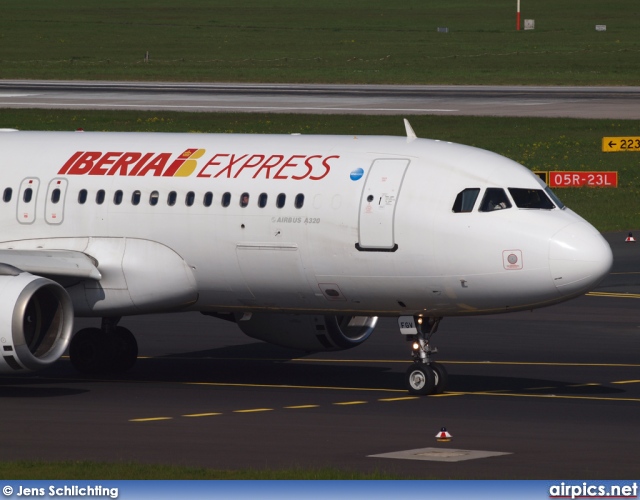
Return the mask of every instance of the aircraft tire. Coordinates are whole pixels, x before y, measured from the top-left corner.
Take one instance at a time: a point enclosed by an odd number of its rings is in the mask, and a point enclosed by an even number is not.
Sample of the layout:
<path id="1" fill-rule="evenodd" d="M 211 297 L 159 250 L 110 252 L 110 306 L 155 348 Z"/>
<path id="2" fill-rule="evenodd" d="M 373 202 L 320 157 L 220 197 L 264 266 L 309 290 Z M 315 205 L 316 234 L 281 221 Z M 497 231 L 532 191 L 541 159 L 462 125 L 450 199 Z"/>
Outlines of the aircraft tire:
<path id="1" fill-rule="evenodd" d="M 434 372 L 435 376 L 435 386 L 433 394 L 439 394 L 443 393 L 446 388 L 448 384 L 448 374 L 446 370 L 442 365 L 438 363 L 433 362 L 429 365 Z"/>
<path id="2" fill-rule="evenodd" d="M 79 331 L 75 334 L 70 343 L 69 352 L 71 362 L 75 369 L 84 374 L 96 374 L 106 371 L 112 362 L 114 351 L 113 344 L 107 336 L 98 328 L 87 328 Z"/>
<path id="3" fill-rule="evenodd" d="M 115 344 L 115 351 L 110 370 L 115 373 L 123 373 L 131 369 L 137 360 L 138 350 L 137 342 L 131 331 L 123 327 L 118 326 L 115 330 L 114 338 Z"/>
<path id="4" fill-rule="evenodd" d="M 434 393 L 436 381 L 435 373 L 429 365 L 418 363 L 413 363 L 406 372 L 406 378 L 407 388 L 410 394 L 415 395 L 426 395 Z"/>

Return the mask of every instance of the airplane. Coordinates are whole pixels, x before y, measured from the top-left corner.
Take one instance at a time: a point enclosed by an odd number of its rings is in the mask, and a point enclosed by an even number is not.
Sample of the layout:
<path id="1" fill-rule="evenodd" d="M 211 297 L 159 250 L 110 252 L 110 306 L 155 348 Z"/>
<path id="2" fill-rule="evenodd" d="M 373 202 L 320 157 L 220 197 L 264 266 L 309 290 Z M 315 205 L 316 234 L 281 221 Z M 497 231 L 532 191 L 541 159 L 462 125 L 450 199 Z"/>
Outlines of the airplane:
<path id="1" fill-rule="evenodd" d="M 464 145 L 419 138 L 405 119 L 406 136 L 236 135 L 232 134 L 1 131 L 0 234 L 0 373 L 23 373 L 48 367 L 69 350 L 70 363 L 82 373 L 123 373 L 134 365 L 139 350 L 133 333 L 118 324 L 123 316 L 191 310 L 235 322 L 243 333 L 255 339 L 311 352 L 348 349 L 364 343 L 374 331 L 379 316 L 398 318 L 398 332 L 412 343 L 412 361 L 404 377 L 409 394 L 425 395 L 441 393 L 446 389 L 447 371 L 436 361 L 431 339 L 442 318 L 530 310 L 567 301 L 589 291 L 610 271 L 612 250 L 597 230 L 570 209 L 529 169 L 499 154 Z M 74 317 L 101 317 L 101 328 L 83 328 L 72 336 Z"/>

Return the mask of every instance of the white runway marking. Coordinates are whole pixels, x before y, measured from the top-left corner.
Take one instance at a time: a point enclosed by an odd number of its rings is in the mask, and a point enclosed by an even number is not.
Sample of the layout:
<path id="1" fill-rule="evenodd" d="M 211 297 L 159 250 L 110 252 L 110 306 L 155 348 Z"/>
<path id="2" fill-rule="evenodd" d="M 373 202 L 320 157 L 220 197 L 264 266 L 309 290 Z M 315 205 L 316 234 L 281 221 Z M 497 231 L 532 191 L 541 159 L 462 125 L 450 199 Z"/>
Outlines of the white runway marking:
<path id="1" fill-rule="evenodd" d="M 361 112 L 365 111 L 372 112 L 457 112 L 460 110 L 454 109 L 446 109 L 428 108 L 424 109 L 416 108 L 370 108 L 362 107 L 356 108 L 334 107 L 295 107 L 273 106 L 232 106 L 198 105 L 134 104 L 105 104 L 91 103 L 90 108 L 135 108 L 139 109 L 143 108 L 148 109 L 212 109 L 277 111 L 287 110 L 290 111 L 322 111 Z M 44 107 L 85 107 L 90 105 L 84 103 L 46 103 Z M 44 104 L 37 102 L 0 102 L 0 106 L 9 106 L 13 105 L 28 106 L 36 106 L 40 107 Z"/>

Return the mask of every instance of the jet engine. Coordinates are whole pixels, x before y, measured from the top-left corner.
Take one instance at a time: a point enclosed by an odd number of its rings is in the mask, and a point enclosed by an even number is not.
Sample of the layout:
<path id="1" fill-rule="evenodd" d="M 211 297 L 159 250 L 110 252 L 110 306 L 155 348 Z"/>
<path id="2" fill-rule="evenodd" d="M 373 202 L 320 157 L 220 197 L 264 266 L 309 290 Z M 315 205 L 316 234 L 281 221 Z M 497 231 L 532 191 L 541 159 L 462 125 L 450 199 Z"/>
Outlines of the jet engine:
<path id="1" fill-rule="evenodd" d="M 248 313 L 243 315 L 236 315 L 236 321 L 241 330 L 247 335 L 253 338 L 284 347 L 312 351 L 332 351 L 348 349 L 359 345 L 369 338 L 377 323 L 377 317 L 353 316 L 298 315 L 274 313 Z"/>
<path id="2" fill-rule="evenodd" d="M 60 358 L 67 347 L 71 338 L 73 323 L 73 308 L 71 300 L 63 287 L 56 282 L 24 272 L 12 266 L 0 263 L 0 373 L 11 373 L 41 369 L 53 363 Z"/>

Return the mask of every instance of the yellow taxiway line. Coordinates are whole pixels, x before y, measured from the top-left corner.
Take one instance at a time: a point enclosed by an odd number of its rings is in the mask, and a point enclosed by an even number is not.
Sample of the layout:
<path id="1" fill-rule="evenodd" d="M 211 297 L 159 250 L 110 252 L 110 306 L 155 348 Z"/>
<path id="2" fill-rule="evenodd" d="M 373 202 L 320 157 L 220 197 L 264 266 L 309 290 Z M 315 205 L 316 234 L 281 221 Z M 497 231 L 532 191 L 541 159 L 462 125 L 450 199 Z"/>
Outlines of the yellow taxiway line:
<path id="1" fill-rule="evenodd" d="M 586 294 L 586 296 L 597 297 L 604 297 L 625 298 L 629 298 L 640 299 L 640 294 L 626 293 L 601 292 L 590 292 Z"/>

